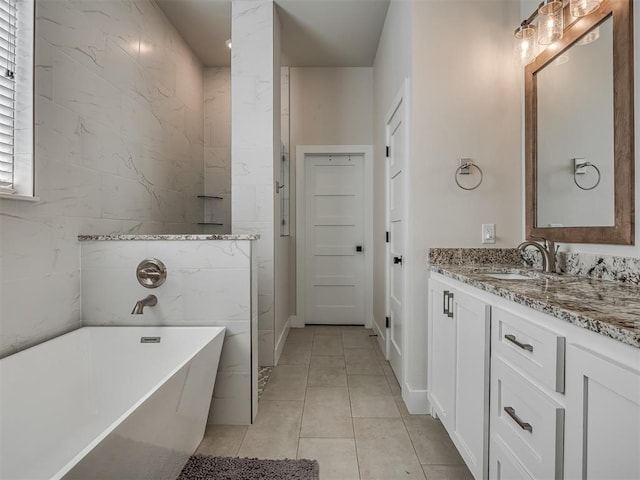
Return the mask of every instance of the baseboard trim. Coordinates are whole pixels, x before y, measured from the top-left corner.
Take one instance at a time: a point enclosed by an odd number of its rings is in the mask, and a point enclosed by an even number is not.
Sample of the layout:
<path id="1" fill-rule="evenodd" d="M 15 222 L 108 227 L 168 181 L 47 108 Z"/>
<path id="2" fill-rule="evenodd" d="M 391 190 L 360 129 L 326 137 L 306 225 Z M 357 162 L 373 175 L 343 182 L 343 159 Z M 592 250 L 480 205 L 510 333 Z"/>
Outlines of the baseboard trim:
<path id="1" fill-rule="evenodd" d="M 284 327 L 283 331 L 278 340 L 276 345 L 275 352 L 274 365 L 277 365 L 287 339 L 289 331 L 291 327 L 292 317 L 290 316 L 287 320 Z"/>
<path id="2" fill-rule="evenodd" d="M 428 390 L 416 390 L 410 389 L 406 382 L 402 391 L 402 398 L 410 414 L 430 414 L 432 410 L 428 397 Z"/>
<path id="3" fill-rule="evenodd" d="M 289 319 L 291 328 L 301 328 L 305 327 L 304 319 L 303 318 L 296 315 L 291 315 Z"/>

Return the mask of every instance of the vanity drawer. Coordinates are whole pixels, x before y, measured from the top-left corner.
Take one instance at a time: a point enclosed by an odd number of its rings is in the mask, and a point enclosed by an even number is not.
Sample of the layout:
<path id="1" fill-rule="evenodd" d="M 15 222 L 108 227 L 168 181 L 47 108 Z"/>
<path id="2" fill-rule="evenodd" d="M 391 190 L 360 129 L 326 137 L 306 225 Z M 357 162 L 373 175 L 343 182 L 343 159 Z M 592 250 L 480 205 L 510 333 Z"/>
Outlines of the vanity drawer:
<path id="1" fill-rule="evenodd" d="M 554 391 L 564 393 L 565 337 L 539 326 L 526 319 L 495 306 L 492 310 L 492 350 L 504 358 L 515 367 Z"/>
<path id="2" fill-rule="evenodd" d="M 530 382 L 500 359 L 495 356 L 492 361 L 491 422 L 490 427 L 492 442 L 504 441 L 519 462 L 531 475 L 534 479 L 562 479 L 563 458 L 564 409 Z"/>
<path id="3" fill-rule="evenodd" d="M 490 455 L 489 478 L 492 480 L 510 480 L 517 479 L 532 480 L 532 478 L 526 470 L 518 461 L 498 436 L 490 442 Z"/>

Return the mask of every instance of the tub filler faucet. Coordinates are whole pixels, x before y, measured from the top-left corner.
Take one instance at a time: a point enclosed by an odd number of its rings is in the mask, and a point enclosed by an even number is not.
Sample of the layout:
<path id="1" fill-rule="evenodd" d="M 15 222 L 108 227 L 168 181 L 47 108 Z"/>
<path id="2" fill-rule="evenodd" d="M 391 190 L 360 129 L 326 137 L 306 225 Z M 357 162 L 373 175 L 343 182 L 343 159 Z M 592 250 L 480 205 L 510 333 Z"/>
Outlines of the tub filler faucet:
<path id="1" fill-rule="evenodd" d="M 157 305 L 157 297 L 151 294 L 136 302 L 136 304 L 132 310 L 131 314 L 138 315 L 143 314 L 144 307 L 147 306 L 151 307 Z"/>

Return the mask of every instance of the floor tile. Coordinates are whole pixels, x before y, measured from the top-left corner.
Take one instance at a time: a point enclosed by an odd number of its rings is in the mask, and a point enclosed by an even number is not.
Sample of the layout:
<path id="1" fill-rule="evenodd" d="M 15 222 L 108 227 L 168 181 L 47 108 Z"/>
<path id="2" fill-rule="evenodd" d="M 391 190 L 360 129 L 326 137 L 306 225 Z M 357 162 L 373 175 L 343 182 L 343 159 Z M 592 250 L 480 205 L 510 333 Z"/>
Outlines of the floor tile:
<path id="1" fill-rule="evenodd" d="M 387 379 L 384 375 L 348 375 L 348 384 L 350 393 L 357 392 L 375 396 L 386 395 L 392 395 Z"/>
<path id="2" fill-rule="evenodd" d="M 291 343 L 287 340 L 277 365 L 308 365 L 310 362 L 312 345 L 311 341 L 298 343 L 294 342 Z"/>
<path id="3" fill-rule="evenodd" d="M 342 356 L 344 353 L 341 336 L 339 335 L 321 335 L 317 334 L 314 336 L 312 354 L 313 355 L 332 356 L 330 355 Z"/>
<path id="4" fill-rule="evenodd" d="M 354 424 L 357 454 L 360 471 L 361 479 L 378 479 L 382 480 L 397 479 L 425 479 L 424 474 L 421 466 L 416 456 L 404 425 L 400 418 L 354 418 Z"/>
<path id="5" fill-rule="evenodd" d="M 383 373 L 382 367 L 377 363 L 347 363 L 346 367 L 348 375 L 382 375 Z"/>
<path id="6" fill-rule="evenodd" d="M 248 428 L 248 426 L 242 425 L 208 425 L 205 432 L 204 438 L 195 453 L 205 455 L 233 457 L 237 455 Z"/>
<path id="7" fill-rule="evenodd" d="M 411 415 L 408 410 L 404 401 L 402 398 L 401 394 L 396 394 L 398 395 L 394 395 L 394 399 L 402 417 L 410 417 Z"/>
<path id="8" fill-rule="evenodd" d="M 421 464 L 460 465 L 465 464 L 440 421 L 428 415 L 412 415 L 404 418 L 405 424 Z"/>
<path id="9" fill-rule="evenodd" d="M 334 438 L 353 437 L 351 410 L 348 391 L 347 387 L 308 387 L 306 397 L 302 422 L 301 437 L 327 438 Z"/>
<path id="10" fill-rule="evenodd" d="M 317 335 L 341 335 L 342 331 L 342 326 L 324 325 L 314 325 L 315 333 Z"/>
<path id="11" fill-rule="evenodd" d="M 319 387 L 321 386 L 330 387 L 347 387 L 346 367 L 320 367 L 312 366 L 309 370 L 308 381 L 307 385 Z"/>
<path id="12" fill-rule="evenodd" d="M 357 348 L 345 347 L 344 352 L 345 360 L 347 364 L 352 363 L 372 363 L 379 364 L 378 358 L 372 348 Z"/>
<path id="13" fill-rule="evenodd" d="M 303 401 L 305 397 L 308 367 L 304 366 L 278 365 L 274 368 L 272 373 L 263 393 L 262 400 L 294 400 Z"/>
<path id="14" fill-rule="evenodd" d="M 293 458 L 297 455 L 298 439 L 303 407 L 303 402 L 287 401 L 275 401 L 261 400 L 259 410 L 254 424 L 249 426 L 238 453 L 239 457 L 256 457 L 266 459 L 274 459 Z"/>
<path id="15" fill-rule="evenodd" d="M 427 480 L 473 480 L 473 476 L 465 465 L 459 465 L 455 466 L 449 465 L 422 465 Z"/>
<path id="16" fill-rule="evenodd" d="M 373 349 L 373 346 L 369 338 L 369 334 L 362 330 L 358 331 L 351 331 L 347 330 L 342 332 L 342 339 L 344 347 L 351 347 Z"/>
<path id="17" fill-rule="evenodd" d="M 319 463 L 320 469 L 320 480 L 359 480 L 359 475 L 355 443 L 354 438 L 301 438 L 299 443 L 298 454 L 298 458 L 316 459 Z"/>
<path id="18" fill-rule="evenodd" d="M 357 390 L 355 392 L 351 391 L 350 394 L 351 409 L 353 418 L 362 417 L 373 417 L 377 418 L 384 417 L 396 417 L 400 418 L 400 413 L 393 397 L 391 394 L 383 396 L 373 396 Z"/>
<path id="19" fill-rule="evenodd" d="M 286 345 L 293 343 L 303 343 L 312 344 L 313 338 L 315 331 L 314 327 L 305 327 L 303 328 L 291 328 L 287 337 Z"/>
<path id="20" fill-rule="evenodd" d="M 311 367 L 340 367 L 345 368 L 346 364 L 345 361 L 344 356 L 312 356 L 310 364 Z"/>

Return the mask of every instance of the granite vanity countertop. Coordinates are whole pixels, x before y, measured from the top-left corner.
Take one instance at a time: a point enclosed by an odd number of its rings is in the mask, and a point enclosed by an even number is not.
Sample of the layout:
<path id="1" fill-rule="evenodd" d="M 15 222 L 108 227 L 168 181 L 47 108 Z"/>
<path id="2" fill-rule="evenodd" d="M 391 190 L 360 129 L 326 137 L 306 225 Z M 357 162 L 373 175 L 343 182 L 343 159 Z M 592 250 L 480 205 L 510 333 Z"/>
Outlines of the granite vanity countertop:
<path id="1" fill-rule="evenodd" d="M 568 275 L 546 274 L 537 270 L 511 264 L 475 265 L 443 264 L 430 263 L 430 270 L 522 305 L 553 316 L 635 347 L 640 349 L 640 286 L 620 282 Z M 513 280 L 488 277 L 487 273 L 515 273 L 534 278 L 526 280 Z"/>
<path id="2" fill-rule="evenodd" d="M 134 234 L 132 235 L 78 235 L 78 241 L 160 241 L 197 241 L 220 240 L 256 240 L 260 238 L 260 234 L 158 234 L 138 235 Z"/>

